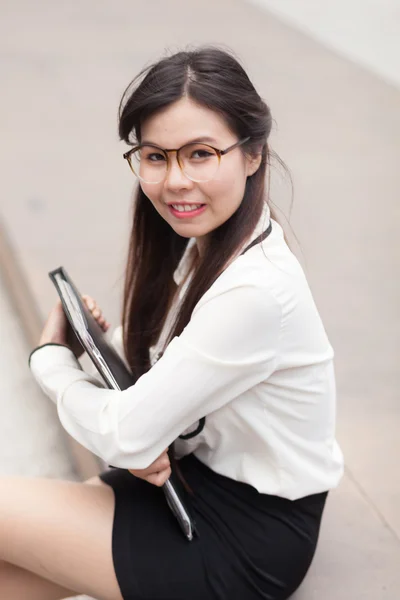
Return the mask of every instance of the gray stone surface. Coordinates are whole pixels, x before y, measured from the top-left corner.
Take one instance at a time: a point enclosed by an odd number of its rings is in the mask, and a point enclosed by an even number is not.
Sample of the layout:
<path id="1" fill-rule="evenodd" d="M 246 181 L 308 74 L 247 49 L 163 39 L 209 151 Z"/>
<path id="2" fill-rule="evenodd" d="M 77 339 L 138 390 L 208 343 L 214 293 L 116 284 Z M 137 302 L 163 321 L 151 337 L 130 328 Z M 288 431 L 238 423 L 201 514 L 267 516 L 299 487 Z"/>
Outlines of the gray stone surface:
<path id="1" fill-rule="evenodd" d="M 190 43 L 209 42 L 229 45 L 241 58 L 258 88 L 270 105 L 277 124 L 270 141 L 290 167 L 294 177 L 295 193 L 291 224 L 300 243 L 302 254 L 286 228 L 302 262 L 335 353 L 338 394 L 338 437 L 346 457 L 346 476 L 340 488 L 330 496 L 315 562 L 295 600 L 345 600 L 350 599 L 396 600 L 399 596 L 400 480 L 398 474 L 399 434 L 400 283 L 399 203 L 400 91 L 251 5 L 235 0 L 192 2 L 137 1 L 64 3 L 15 1 L 1 6 L 0 51 L 4 90 L 0 98 L 0 126 L 5 143 L 0 149 L 3 170 L 0 209 L 43 317 L 56 299 L 46 272 L 63 263 L 83 292 L 94 295 L 114 326 L 119 320 L 124 261 L 128 236 L 130 197 L 133 180 L 121 156 L 124 150 L 116 135 L 116 108 L 124 87 L 146 62 L 156 59 L 167 46 L 171 52 Z M 290 207 L 290 189 L 275 170 L 271 197 L 287 215 Z"/>
<path id="2" fill-rule="evenodd" d="M 60 426 L 55 407 L 42 393 L 32 378 L 27 362 L 29 350 L 16 313 L 0 272 L 0 456 L 0 476 L 8 475 L 33 476 L 63 479 L 75 481 L 79 479 L 68 449 L 65 432 Z M 74 600 L 92 600 L 87 596 L 78 596 Z"/>
<path id="3" fill-rule="evenodd" d="M 347 472 L 340 487 L 329 495 L 323 521 L 318 548 L 311 568 L 303 584 L 292 597 L 293 600 L 395 600 L 399 599 L 400 581 L 400 546 L 398 538 L 377 507 L 373 505 L 360 486 Z"/>
<path id="4" fill-rule="evenodd" d="M 0 443 L 0 475 L 24 475 L 77 480 L 76 474 L 69 456 L 64 431 L 60 425 L 55 407 L 42 393 L 32 378 L 28 365 L 29 350 L 21 330 L 19 321 L 4 287 L 2 278 L 0 273 Z"/>

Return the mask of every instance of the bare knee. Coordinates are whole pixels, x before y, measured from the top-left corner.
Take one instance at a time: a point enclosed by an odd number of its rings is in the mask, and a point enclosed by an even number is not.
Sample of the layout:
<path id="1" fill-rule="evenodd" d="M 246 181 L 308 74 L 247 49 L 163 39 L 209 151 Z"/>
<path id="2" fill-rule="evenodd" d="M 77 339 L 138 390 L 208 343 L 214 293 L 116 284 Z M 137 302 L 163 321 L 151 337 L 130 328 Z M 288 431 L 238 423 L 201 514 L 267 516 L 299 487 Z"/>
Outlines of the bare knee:
<path id="1" fill-rule="evenodd" d="M 23 599 L 36 600 L 59 600 L 77 596 L 75 591 L 68 589 L 39 576 L 29 571 L 12 564 L 4 561 L 0 561 L 0 593 L 2 598 L 7 598 L 7 600 L 19 600 Z"/>
<path id="2" fill-rule="evenodd" d="M 94 597 L 122 600 L 112 561 L 112 529 L 114 509 L 113 489 L 96 477 L 92 477 L 88 486 L 81 483 L 37 478 L 0 478 L 0 559 L 32 573 L 65 589 L 87 594 Z M 3 594 L 4 579 L 1 574 L 0 597 L 32 598 L 24 594 L 7 596 Z M 40 582 L 40 599 L 45 599 Z M 8 580 L 14 585 L 14 574 Z"/>

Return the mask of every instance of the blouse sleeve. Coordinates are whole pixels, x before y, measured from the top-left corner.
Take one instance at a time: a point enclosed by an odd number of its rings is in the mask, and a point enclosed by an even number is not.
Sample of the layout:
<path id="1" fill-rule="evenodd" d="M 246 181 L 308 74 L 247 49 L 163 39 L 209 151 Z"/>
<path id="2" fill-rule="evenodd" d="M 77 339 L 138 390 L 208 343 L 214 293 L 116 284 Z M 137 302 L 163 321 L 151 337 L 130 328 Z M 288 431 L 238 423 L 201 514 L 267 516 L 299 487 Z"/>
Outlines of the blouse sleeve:
<path id="1" fill-rule="evenodd" d="M 47 345 L 34 350 L 30 357 L 30 367 L 35 378 L 46 394 L 56 402 L 61 423 L 71 436 L 107 463 L 122 468 L 146 468 L 185 430 L 204 416 L 219 409 L 244 392 L 267 378 L 274 370 L 278 355 L 281 324 L 281 306 L 266 288 L 248 284 L 230 289 L 214 295 L 205 295 L 194 310 L 190 321 L 180 336 L 171 341 L 161 359 L 132 386 L 123 391 L 105 389 L 90 375 L 83 371 L 73 353 L 67 347 Z"/>

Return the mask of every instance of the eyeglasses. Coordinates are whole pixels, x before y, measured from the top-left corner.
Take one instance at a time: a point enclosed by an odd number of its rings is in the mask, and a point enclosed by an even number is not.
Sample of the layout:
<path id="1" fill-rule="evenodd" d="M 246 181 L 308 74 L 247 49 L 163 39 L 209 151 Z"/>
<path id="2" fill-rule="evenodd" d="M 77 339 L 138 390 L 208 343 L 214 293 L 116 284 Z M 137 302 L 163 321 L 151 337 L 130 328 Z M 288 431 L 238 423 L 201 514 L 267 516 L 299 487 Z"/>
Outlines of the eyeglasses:
<path id="1" fill-rule="evenodd" d="M 185 145 L 178 149 L 164 149 L 155 145 L 145 144 L 137 145 L 127 152 L 123 154 L 123 158 L 127 160 L 132 171 L 140 180 L 148 184 L 156 184 L 163 181 L 170 167 L 170 162 L 169 153 L 175 152 L 179 167 L 186 177 L 195 182 L 207 182 L 213 179 L 217 174 L 221 161 L 221 157 L 250 140 L 250 136 L 240 140 L 234 144 L 223 150 L 218 149 L 207 144 L 194 142 Z"/>

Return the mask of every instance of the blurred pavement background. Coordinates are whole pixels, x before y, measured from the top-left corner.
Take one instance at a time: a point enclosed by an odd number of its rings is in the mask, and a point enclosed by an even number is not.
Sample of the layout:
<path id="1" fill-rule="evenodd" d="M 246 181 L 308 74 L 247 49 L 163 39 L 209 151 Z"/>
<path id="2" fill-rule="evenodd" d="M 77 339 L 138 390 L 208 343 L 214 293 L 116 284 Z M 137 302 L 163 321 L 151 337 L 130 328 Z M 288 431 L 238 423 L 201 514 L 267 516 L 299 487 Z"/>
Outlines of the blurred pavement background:
<path id="1" fill-rule="evenodd" d="M 399 239 L 400 139 L 400 11 L 397 0 L 337 3 L 303 1 L 278 3 L 271 0 L 206 0 L 202 2 L 123 0 L 112 2 L 86 0 L 76 3 L 18 0 L 0 3 L 0 58 L 3 86 L 0 98 L 1 166 L 0 216 L 11 245 L 13 262 L 19 268 L 26 286 L 24 296 L 32 300 L 41 323 L 57 298 L 46 272 L 62 264 L 83 292 L 94 295 L 114 327 L 119 321 L 124 263 L 128 237 L 133 179 L 121 155 L 125 149 L 117 137 L 117 107 L 124 88 L 142 67 L 165 53 L 208 42 L 233 49 L 271 109 L 276 123 L 270 142 L 290 168 L 294 179 L 294 204 L 290 212 L 290 189 L 279 170 L 274 171 L 272 199 L 282 211 L 282 223 L 302 263 L 335 352 L 338 395 L 338 438 L 346 457 L 346 475 L 340 487 L 330 495 L 316 559 L 295 600 L 397 600 L 400 596 L 400 479 L 398 473 L 399 437 L 400 243 Z M 27 363 L 34 336 L 26 336 L 27 321 L 4 279 L 0 279 L 0 424 L 1 475 L 12 472 L 74 479 L 81 477 L 56 415 L 30 379 Z M 300 248 L 291 234 L 291 227 L 299 240 Z M 290 227 L 284 224 L 290 213 Z"/>

